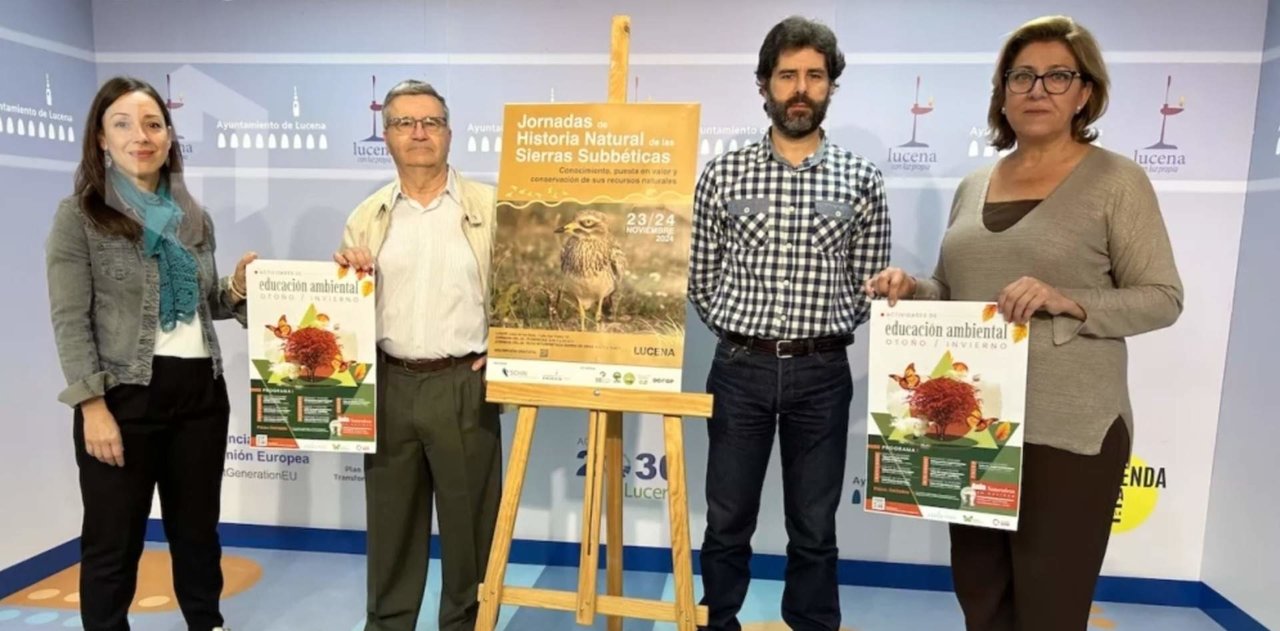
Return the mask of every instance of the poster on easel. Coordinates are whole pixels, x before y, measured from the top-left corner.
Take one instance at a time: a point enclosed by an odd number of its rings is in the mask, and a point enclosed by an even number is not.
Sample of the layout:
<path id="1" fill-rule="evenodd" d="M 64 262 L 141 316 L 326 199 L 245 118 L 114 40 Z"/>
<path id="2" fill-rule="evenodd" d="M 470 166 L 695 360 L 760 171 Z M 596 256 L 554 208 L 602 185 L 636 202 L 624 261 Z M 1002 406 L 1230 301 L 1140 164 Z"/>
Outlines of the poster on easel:
<path id="1" fill-rule="evenodd" d="M 304 451 L 372 453 L 376 451 L 376 297 L 374 276 L 330 262 L 256 260 L 247 269 L 250 400 L 250 433 L 252 447 Z"/>
<path id="2" fill-rule="evenodd" d="M 1029 325 L 1006 323 L 994 304 L 977 302 L 901 301 L 891 308 L 885 301 L 875 301 L 869 325 L 867 456 L 868 480 L 865 511 L 1016 531 L 1020 504 L 1028 351 Z"/>
<path id="3" fill-rule="evenodd" d="M 493 251 L 492 302 L 487 379 L 495 381 L 679 392 L 684 349 L 687 280 L 699 132 L 698 104 L 507 104 L 504 115 L 501 162 L 497 188 L 497 223 Z"/>

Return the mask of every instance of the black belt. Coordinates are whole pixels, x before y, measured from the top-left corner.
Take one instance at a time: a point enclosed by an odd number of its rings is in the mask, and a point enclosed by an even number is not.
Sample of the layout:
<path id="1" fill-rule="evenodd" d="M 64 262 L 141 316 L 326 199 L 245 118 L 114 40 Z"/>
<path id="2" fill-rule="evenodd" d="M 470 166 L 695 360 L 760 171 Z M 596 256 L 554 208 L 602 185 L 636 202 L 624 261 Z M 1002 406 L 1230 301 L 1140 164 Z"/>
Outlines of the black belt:
<path id="1" fill-rule="evenodd" d="M 386 363 L 414 372 L 434 372 L 462 364 L 472 364 L 486 355 L 483 354 L 471 353 L 462 357 L 448 357 L 436 359 L 407 359 L 396 357 L 379 350 L 379 354 Z"/>
<path id="2" fill-rule="evenodd" d="M 848 347 L 854 340 L 853 335 L 844 335 L 787 340 L 771 339 L 750 337 L 730 332 L 723 332 L 723 339 L 727 341 L 749 349 L 774 355 L 780 358 L 797 357 L 819 352 L 838 350 Z"/>

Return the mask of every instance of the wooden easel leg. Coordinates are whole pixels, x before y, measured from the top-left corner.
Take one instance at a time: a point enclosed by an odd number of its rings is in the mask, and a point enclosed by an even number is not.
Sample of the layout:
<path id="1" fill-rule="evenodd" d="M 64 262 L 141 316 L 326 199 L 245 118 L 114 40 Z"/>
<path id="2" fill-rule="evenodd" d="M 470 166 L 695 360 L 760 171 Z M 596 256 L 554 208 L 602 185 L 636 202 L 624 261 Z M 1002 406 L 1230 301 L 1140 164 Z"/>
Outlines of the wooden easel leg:
<path id="1" fill-rule="evenodd" d="M 606 593 L 613 596 L 621 596 L 623 592 L 623 476 L 622 466 L 623 446 L 622 425 L 623 413 L 612 411 L 606 413 L 605 483 L 607 502 L 607 527 L 606 550 L 607 562 Z M 622 617 L 610 615 L 607 619 L 607 631 L 622 631 Z"/>
<path id="2" fill-rule="evenodd" d="M 606 412 L 590 411 L 589 415 L 584 495 L 583 534 L 581 540 L 576 616 L 576 622 L 581 625 L 592 625 L 596 613 L 597 579 L 598 575 L 602 498 L 604 487 L 604 465 L 606 430 Z"/>
<path id="3" fill-rule="evenodd" d="M 695 609 L 685 467 L 682 427 L 682 419 L 677 416 L 665 416 L 664 421 L 664 430 L 668 475 L 668 497 L 671 528 L 671 538 L 676 609 L 676 626 L 679 631 L 695 631 Z"/>
<path id="4" fill-rule="evenodd" d="M 618 15 L 613 17 L 611 25 L 611 50 L 607 92 L 607 101 L 613 103 L 621 103 L 627 101 L 627 84 L 629 76 L 629 48 L 631 31 L 629 16 Z"/>
<path id="5" fill-rule="evenodd" d="M 622 412 L 601 413 L 606 420 L 607 447 L 606 452 L 606 484 L 608 491 L 607 550 L 606 591 L 609 595 L 621 596 L 623 583 L 622 576 L 623 531 L 622 520 L 623 483 L 622 476 Z M 627 86 L 629 70 L 630 16 L 614 15 L 611 25 L 611 46 L 607 98 L 610 103 L 624 103 L 627 99 Z M 611 615 L 607 620 L 607 631 L 622 631 L 622 618 Z M 616 318 L 618 305 L 615 301 L 613 312 Z M 614 301 L 620 300 L 620 295 L 615 294 Z"/>
<path id="6" fill-rule="evenodd" d="M 502 603 L 503 588 L 517 514 L 533 436 L 536 424 L 537 408 L 523 405 L 520 409 L 502 495 L 484 582 L 480 589 L 480 604 L 475 630 L 480 631 L 491 631 L 495 628 L 499 609 Z"/>

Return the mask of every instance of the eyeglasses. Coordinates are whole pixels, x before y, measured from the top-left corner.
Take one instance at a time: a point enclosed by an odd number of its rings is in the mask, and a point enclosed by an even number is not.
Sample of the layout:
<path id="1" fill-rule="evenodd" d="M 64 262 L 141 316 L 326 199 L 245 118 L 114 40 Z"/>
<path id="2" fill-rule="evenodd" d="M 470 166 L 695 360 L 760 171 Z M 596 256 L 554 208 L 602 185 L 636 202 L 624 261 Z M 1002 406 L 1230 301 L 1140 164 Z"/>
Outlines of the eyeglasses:
<path id="1" fill-rule="evenodd" d="M 448 122 L 444 117 L 428 116 L 420 119 L 415 119 L 411 117 L 400 117 L 389 120 L 386 126 L 389 129 L 393 129 L 401 133 L 409 133 L 415 129 L 420 123 L 426 132 L 431 133 L 437 133 L 447 128 Z"/>
<path id="2" fill-rule="evenodd" d="M 1055 70 L 1042 74 L 1037 74 L 1029 70 L 1021 69 L 1016 69 L 1005 72 L 1005 82 L 1010 92 L 1017 94 L 1026 94 L 1032 90 L 1037 80 L 1041 81 L 1046 93 L 1054 95 L 1062 94 L 1069 90 L 1072 84 L 1077 77 L 1084 79 L 1084 75 L 1078 71 L 1066 70 Z"/>

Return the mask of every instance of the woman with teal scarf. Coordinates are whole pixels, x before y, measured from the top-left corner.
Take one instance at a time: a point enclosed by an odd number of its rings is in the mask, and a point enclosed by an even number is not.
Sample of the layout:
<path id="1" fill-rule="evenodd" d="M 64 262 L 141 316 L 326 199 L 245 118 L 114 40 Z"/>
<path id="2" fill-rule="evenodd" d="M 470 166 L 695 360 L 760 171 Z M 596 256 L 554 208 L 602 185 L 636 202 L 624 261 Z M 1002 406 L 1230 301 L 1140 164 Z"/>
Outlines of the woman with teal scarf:
<path id="1" fill-rule="evenodd" d="M 49 296 L 56 343 L 67 385 L 58 398 L 73 408 L 73 431 L 84 513 L 81 538 L 80 604 L 83 627 L 89 631 L 129 630 L 127 614 L 136 589 L 138 568 L 154 491 L 158 488 L 178 603 L 192 631 L 226 630 L 219 606 L 223 583 L 218 523 L 229 410 L 220 349 L 212 322 L 222 318 L 245 322 L 245 268 L 257 255 L 245 253 L 230 276 L 219 278 L 214 258 L 215 242 L 212 221 L 183 186 L 181 160 L 168 108 L 151 85 L 135 79 L 117 76 L 102 85 L 87 116 L 83 157 L 77 172 L 75 193 L 59 205 L 46 246 Z"/>

